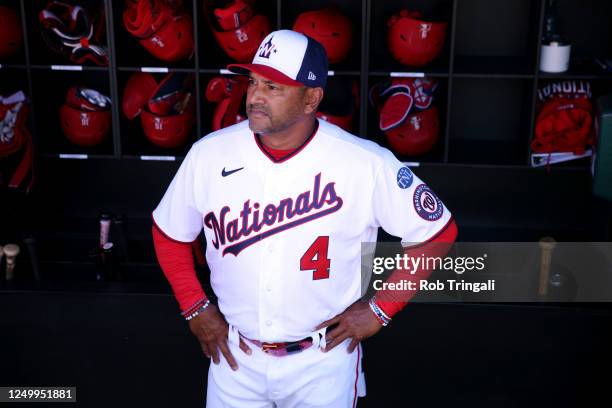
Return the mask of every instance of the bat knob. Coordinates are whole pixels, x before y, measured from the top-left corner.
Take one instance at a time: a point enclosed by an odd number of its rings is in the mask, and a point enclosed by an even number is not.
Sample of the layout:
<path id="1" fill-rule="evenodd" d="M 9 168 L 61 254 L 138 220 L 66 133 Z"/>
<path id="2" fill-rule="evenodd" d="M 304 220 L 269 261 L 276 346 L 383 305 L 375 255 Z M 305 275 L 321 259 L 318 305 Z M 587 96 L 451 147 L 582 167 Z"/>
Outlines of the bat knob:
<path id="1" fill-rule="evenodd" d="M 20 248 L 18 245 L 14 244 L 6 244 L 3 248 L 4 254 L 5 254 L 7 258 L 7 263 L 10 260 L 14 262 L 14 258 L 20 253 Z"/>
<path id="2" fill-rule="evenodd" d="M 541 249 L 545 249 L 550 250 L 554 249 L 556 245 L 556 241 L 554 238 L 550 237 L 544 237 L 539 240 L 539 245 Z"/>
<path id="3" fill-rule="evenodd" d="M 20 252 L 20 247 L 15 244 L 8 244 L 3 247 L 4 254 L 6 255 L 6 280 L 10 282 L 13 278 L 15 265 L 15 261 L 17 256 Z"/>

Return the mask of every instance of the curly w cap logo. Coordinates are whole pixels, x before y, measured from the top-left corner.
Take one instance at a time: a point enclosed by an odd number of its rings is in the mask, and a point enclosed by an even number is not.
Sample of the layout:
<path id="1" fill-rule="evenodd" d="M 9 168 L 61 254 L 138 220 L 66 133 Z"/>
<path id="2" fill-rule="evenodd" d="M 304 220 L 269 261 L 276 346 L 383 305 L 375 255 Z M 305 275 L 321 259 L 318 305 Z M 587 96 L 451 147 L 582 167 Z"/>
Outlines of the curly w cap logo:
<path id="1" fill-rule="evenodd" d="M 269 59 L 271 54 L 274 51 L 276 54 L 276 48 L 275 44 L 272 43 L 273 36 L 271 36 L 269 40 L 265 43 L 260 46 L 260 51 L 258 55 L 259 57 Z"/>

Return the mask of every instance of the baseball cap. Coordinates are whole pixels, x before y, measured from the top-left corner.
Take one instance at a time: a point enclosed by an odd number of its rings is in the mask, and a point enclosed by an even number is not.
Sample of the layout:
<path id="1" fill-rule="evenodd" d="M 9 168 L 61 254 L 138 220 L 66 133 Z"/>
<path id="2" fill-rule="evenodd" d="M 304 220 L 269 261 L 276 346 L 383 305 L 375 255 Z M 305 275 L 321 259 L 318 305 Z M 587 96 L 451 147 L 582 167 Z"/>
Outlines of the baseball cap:
<path id="1" fill-rule="evenodd" d="M 299 86 L 304 85 L 308 87 L 325 87 L 327 79 L 328 61 L 324 47 L 317 41 L 303 34 L 290 30 L 280 30 L 269 33 L 262 41 L 253 59 L 251 64 L 229 64 L 226 69 L 238 74 L 247 74 L 251 71 L 263 76 L 275 82 L 287 85 Z"/>

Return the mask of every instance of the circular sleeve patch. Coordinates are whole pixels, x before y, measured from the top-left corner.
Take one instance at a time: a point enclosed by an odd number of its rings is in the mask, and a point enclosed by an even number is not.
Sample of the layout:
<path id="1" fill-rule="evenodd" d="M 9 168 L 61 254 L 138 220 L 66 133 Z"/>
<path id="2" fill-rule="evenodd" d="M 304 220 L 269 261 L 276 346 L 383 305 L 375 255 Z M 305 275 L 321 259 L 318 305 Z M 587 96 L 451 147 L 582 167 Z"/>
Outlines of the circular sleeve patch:
<path id="1" fill-rule="evenodd" d="M 397 174 L 397 182 L 398 186 L 402 189 L 406 189 L 410 187 L 412 185 L 414 177 L 412 172 L 411 171 L 408 167 L 403 167 L 401 168 L 400 168 Z"/>
<path id="2" fill-rule="evenodd" d="M 443 214 L 443 205 L 441 201 L 429 187 L 424 184 L 420 184 L 415 190 L 413 198 L 414 207 L 418 215 L 425 220 L 430 221 L 435 221 L 441 218 Z"/>

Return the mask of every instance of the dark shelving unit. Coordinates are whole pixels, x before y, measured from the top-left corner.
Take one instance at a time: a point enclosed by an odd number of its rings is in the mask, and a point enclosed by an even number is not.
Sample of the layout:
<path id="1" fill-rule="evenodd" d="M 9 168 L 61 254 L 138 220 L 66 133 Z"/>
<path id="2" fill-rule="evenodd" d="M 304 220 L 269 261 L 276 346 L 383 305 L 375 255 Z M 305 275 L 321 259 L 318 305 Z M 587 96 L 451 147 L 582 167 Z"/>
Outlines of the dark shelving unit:
<path id="1" fill-rule="evenodd" d="M 591 60 L 592 55 L 612 56 L 612 3 L 598 0 L 559 0 L 561 21 L 572 41 L 572 63 L 568 72 L 561 74 L 547 74 L 539 71 L 539 47 L 544 21 L 545 0 L 318 0 L 307 2 L 284 0 L 255 0 L 256 11 L 267 16 L 272 30 L 292 27 L 299 12 L 334 5 L 350 17 L 354 25 L 353 47 L 346 61 L 329 66 L 334 76 L 346 76 L 359 80 L 360 102 L 352 133 L 388 146 L 384 133 L 378 129 L 378 113 L 368 102 L 368 91 L 375 83 L 394 77 L 432 76 L 440 83 L 433 102 L 440 112 L 440 133 L 435 147 L 425 155 L 417 157 L 398 157 L 403 161 L 416 164 L 434 173 L 493 169 L 541 175 L 545 169 L 532 169 L 529 164 L 531 136 L 535 125 L 538 86 L 549 80 L 578 79 L 591 81 L 594 97 L 612 92 L 612 73 L 605 72 Z M 97 187 L 113 190 L 102 201 L 88 200 L 79 204 L 86 209 L 82 214 L 62 214 L 63 218 L 89 216 L 101 209 L 119 203 L 128 215 L 148 219 L 150 209 L 138 204 L 158 199 L 158 190 L 167 185 L 190 145 L 210 132 L 214 106 L 203 97 L 206 85 L 212 76 L 228 74 L 224 67 L 232 62 L 217 44 L 205 15 L 204 0 L 183 1 L 193 20 L 195 48 L 192 59 L 170 64 L 154 59 L 125 30 L 122 19 L 124 1 L 95 0 L 106 8 L 106 31 L 104 43 L 109 49 L 110 66 L 76 65 L 46 49 L 41 38 L 37 15 L 43 1 L 0 0 L 0 4 L 16 8 L 22 19 L 24 46 L 20 52 L 0 64 L 0 92 L 5 95 L 23 88 L 31 102 L 30 122 L 38 155 L 55 173 L 70 172 L 70 179 L 83 186 L 98 172 L 108 172 L 109 184 Z M 122 114 L 121 103 L 125 84 L 130 75 L 139 71 L 152 72 L 158 81 L 168 72 L 194 73 L 195 79 L 197 121 L 185 146 L 175 149 L 156 148 L 144 137 L 139 118 L 129 122 Z M 448 22 L 447 36 L 441 55 L 428 66 L 419 68 L 404 66 L 393 59 L 387 49 L 385 36 L 388 18 L 403 9 L 417 10 Z M 69 143 L 61 132 L 58 111 L 69 87 L 80 84 L 95 87 L 112 98 L 112 132 L 102 145 L 88 150 Z M 582 177 L 588 172 L 589 160 L 581 160 L 553 167 L 560 177 Z M 89 240 L 95 240 L 97 226 L 95 220 L 88 225 Z M 58 233 L 70 235 L 71 225 L 60 223 Z M 51 262 L 68 261 L 69 253 L 64 258 L 47 260 Z M 72 194 L 68 189 L 57 194 Z M 130 182 L 140 184 L 136 190 Z M 147 258 L 138 262 L 155 262 Z M 138 180 L 129 180 L 133 173 Z"/>

